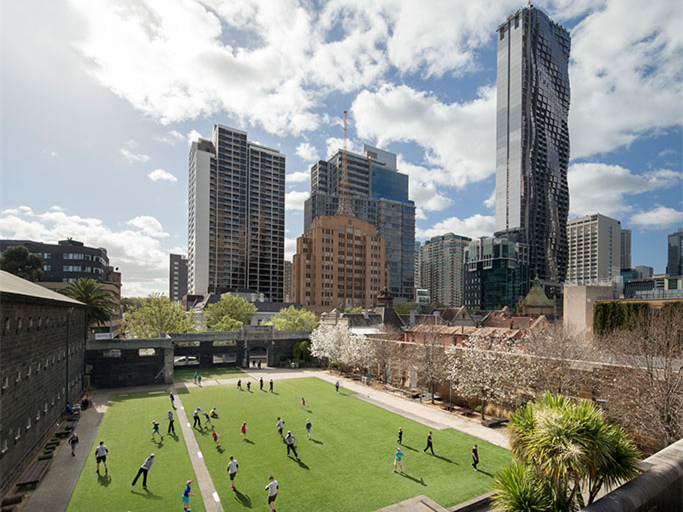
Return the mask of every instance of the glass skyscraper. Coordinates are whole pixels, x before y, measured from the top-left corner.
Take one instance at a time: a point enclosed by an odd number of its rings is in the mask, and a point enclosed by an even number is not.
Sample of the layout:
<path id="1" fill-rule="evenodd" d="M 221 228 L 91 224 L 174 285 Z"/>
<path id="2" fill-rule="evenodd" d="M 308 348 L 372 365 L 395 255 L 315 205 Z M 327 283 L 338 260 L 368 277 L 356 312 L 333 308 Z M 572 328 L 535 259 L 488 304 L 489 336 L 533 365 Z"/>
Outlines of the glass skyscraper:
<path id="1" fill-rule="evenodd" d="M 364 144 L 364 155 L 347 152 L 347 165 L 349 201 L 354 214 L 360 219 L 373 225 L 377 230 L 377 235 L 386 240 L 386 259 L 389 266 L 389 290 L 394 297 L 401 297 L 412 301 L 414 296 L 415 205 L 408 197 L 408 175 L 399 173 L 396 167 L 396 155 Z M 339 151 L 327 161 L 320 161 L 311 167 L 311 197 L 305 202 L 305 232 L 309 231 L 315 218 L 322 216 L 334 216 L 338 207 L 342 175 L 342 151 Z"/>
<path id="2" fill-rule="evenodd" d="M 570 37 L 568 31 L 552 21 L 541 11 L 531 5 L 510 15 L 497 31 L 497 132 L 496 155 L 496 234 L 517 234 L 519 242 L 529 246 L 529 279 L 537 275 L 546 286 L 564 282 L 567 267 L 568 253 L 566 228 L 569 206 L 567 171 L 570 153 L 568 122 L 570 95 L 568 68 L 570 49 Z"/>

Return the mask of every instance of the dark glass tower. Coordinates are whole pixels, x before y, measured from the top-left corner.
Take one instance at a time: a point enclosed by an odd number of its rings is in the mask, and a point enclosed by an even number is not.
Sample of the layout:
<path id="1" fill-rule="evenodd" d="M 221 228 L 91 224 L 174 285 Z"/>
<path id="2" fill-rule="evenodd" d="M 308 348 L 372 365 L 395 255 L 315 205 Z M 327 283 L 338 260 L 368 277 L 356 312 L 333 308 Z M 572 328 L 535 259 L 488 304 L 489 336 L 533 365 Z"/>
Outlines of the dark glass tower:
<path id="1" fill-rule="evenodd" d="M 546 286 L 564 282 L 568 259 L 568 251 L 566 227 L 569 208 L 569 195 L 567 181 L 567 170 L 570 153 L 568 122 L 570 95 L 568 68 L 570 49 L 570 37 L 568 31 L 552 21 L 542 12 L 530 5 L 511 14 L 498 29 L 497 76 L 496 234 L 516 234 L 519 241 L 529 247 L 529 279 L 537 275 Z"/>

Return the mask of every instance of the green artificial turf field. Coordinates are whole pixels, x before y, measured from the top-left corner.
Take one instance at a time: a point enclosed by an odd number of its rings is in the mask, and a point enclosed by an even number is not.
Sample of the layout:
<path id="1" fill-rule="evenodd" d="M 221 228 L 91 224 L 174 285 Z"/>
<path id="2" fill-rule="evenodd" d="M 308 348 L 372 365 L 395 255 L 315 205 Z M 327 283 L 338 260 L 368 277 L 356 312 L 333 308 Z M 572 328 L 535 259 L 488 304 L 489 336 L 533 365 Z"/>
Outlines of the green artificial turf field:
<path id="1" fill-rule="evenodd" d="M 436 456 L 422 453 L 429 428 L 355 398 L 351 392 L 344 390 L 337 395 L 332 385 L 314 378 L 291 380 L 275 381 L 275 394 L 259 391 L 258 384 L 252 386 L 252 392 L 238 391 L 235 386 L 216 386 L 178 390 L 189 418 L 195 406 L 207 410 L 216 406 L 221 418 L 212 422 L 222 438 L 222 451 L 217 451 L 208 429 L 194 432 L 225 510 L 253 508 L 266 510 L 267 493 L 263 489 L 272 473 L 281 485 L 275 508 L 287 511 L 372 511 L 424 493 L 446 508 L 489 491 L 493 483 L 493 474 L 511 458 L 506 450 L 452 430 L 432 431 Z M 285 446 L 275 428 L 277 415 L 285 420 L 285 432 L 290 429 L 296 437 L 300 461 L 287 456 Z M 393 474 L 393 455 L 396 448 L 397 427 L 404 428 L 404 475 Z M 241 468 L 236 480 L 237 493 L 231 492 L 226 472 L 229 455 L 234 455 Z M 479 445 L 480 471 L 475 473 L 471 466 L 471 449 L 474 442 Z M 247 421 L 248 441 L 241 440 L 239 429 L 243 421 Z M 307 418 L 312 420 L 312 441 L 307 439 L 304 425 Z M 302 395 L 306 398 L 308 407 L 303 411 L 300 401 Z"/>
<path id="2" fill-rule="evenodd" d="M 233 367 L 225 367 L 213 369 L 201 369 L 191 366 L 183 367 L 184 366 L 174 368 L 174 382 L 193 382 L 194 373 L 197 372 L 202 375 L 202 380 L 205 381 L 213 379 L 243 378 L 247 376 L 239 368 Z"/>
<path id="3" fill-rule="evenodd" d="M 154 512 L 165 510 L 182 510 L 181 496 L 187 479 L 193 479 L 192 491 L 197 495 L 190 498 L 193 512 L 205 510 L 177 417 L 175 424 L 176 437 L 166 434 L 168 428 L 167 413 L 170 408 L 168 392 L 151 392 L 149 393 L 121 394 L 114 397 L 98 431 L 97 437 L 82 471 L 68 506 L 67 512 L 117 511 Z M 133 489 L 130 485 L 143 461 L 150 453 L 155 453 L 155 461 L 148 475 L 148 490 L 142 490 L 142 475 Z M 109 449 L 107 461 L 109 468 L 108 476 L 104 474 L 104 466 L 100 465 L 100 475 L 96 475 L 95 449 L 101 439 Z M 156 441 L 151 441 L 152 419 L 160 423 L 160 431 L 165 436 L 162 443 L 156 435 Z"/>

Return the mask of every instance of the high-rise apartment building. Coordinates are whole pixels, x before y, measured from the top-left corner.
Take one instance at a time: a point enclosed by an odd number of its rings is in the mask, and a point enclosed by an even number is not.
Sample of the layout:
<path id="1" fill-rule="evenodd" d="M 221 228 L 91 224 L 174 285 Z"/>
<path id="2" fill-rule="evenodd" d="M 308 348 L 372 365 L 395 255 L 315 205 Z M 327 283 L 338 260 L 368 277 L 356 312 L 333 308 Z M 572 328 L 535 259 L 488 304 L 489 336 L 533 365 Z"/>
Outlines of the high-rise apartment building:
<path id="1" fill-rule="evenodd" d="M 496 232 L 502 234 L 518 234 L 518 241 L 529 247 L 529 278 L 538 276 L 545 286 L 554 285 L 565 281 L 568 254 L 566 232 L 569 204 L 567 170 L 570 154 L 568 119 L 570 96 L 568 66 L 570 51 L 570 37 L 568 31 L 548 18 L 543 12 L 530 5 L 510 15 L 497 31 L 497 130 L 496 153 Z"/>
<path id="2" fill-rule="evenodd" d="M 630 269 L 632 264 L 631 255 L 631 239 L 632 231 L 629 229 L 621 229 L 621 255 L 620 264 L 622 269 Z"/>
<path id="3" fill-rule="evenodd" d="M 396 155 L 365 144 L 363 155 L 347 152 L 348 193 L 351 209 L 358 218 L 375 226 L 378 236 L 385 239 L 387 259 L 389 267 L 389 291 L 393 296 L 413 300 L 414 293 L 415 205 L 408 197 L 408 176 L 399 172 L 396 167 Z M 320 161 L 311 167 L 311 197 L 305 202 L 304 231 L 309 231 L 315 218 L 322 216 L 333 216 L 337 212 L 342 183 L 342 150 L 326 161 Z"/>
<path id="4" fill-rule="evenodd" d="M 620 222 L 600 214 L 595 214 L 570 220 L 567 225 L 567 235 L 569 247 L 569 261 L 567 271 L 566 282 L 574 284 L 585 285 L 608 281 L 620 276 L 621 272 L 621 229 Z"/>
<path id="5" fill-rule="evenodd" d="M 449 233 L 445 235 L 433 237 L 422 246 L 421 282 L 423 288 L 428 289 L 431 301 L 437 301 L 447 306 L 458 307 L 464 305 L 464 251 L 472 240 L 467 237 Z"/>
<path id="6" fill-rule="evenodd" d="M 509 237 L 499 236 L 492 238 L 483 238 L 472 241 L 465 250 L 465 306 L 469 309 L 495 310 L 507 306 L 516 310 L 520 298 L 527 294 L 529 286 L 529 258 L 526 245 L 517 242 L 513 236 Z"/>
<path id="7" fill-rule="evenodd" d="M 174 254 L 170 254 L 169 271 L 169 296 L 170 300 L 180 302 L 187 293 L 188 287 L 188 269 L 187 260 L 185 256 Z"/>
<path id="8" fill-rule="evenodd" d="M 422 288 L 421 283 L 421 274 L 422 256 L 421 245 L 422 245 L 420 241 L 416 241 L 415 244 L 414 269 L 414 285 L 416 289 Z"/>
<path id="9" fill-rule="evenodd" d="M 668 243 L 666 275 L 669 276 L 678 276 L 683 275 L 683 228 L 679 228 L 678 231 L 668 236 Z"/>
<path id="10" fill-rule="evenodd" d="M 285 260 L 283 270 L 284 268 L 283 277 L 283 302 L 288 303 L 292 302 L 292 262 Z"/>
<path id="11" fill-rule="evenodd" d="M 370 308 L 375 304 L 377 296 L 387 285 L 387 265 L 384 239 L 378 236 L 375 227 L 355 217 L 346 215 L 316 217 L 309 230 L 297 239 L 297 251 L 293 259 L 292 274 L 294 301 L 304 306 L 330 310 L 334 308 L 343 309 L 350 307 Z"/>
<path id="12" fill-rule="evenodd" d="M 281 302 L 283 297 L 285 156 L 278 151 L 248 141 L 246 132 L 215 124 L 211 140 L 200 139 L 191 145 L 189 163 L 188 268 L 188 290 L 190 294 L 223 293 L 233 291 L 252 291 L 264 294 L 268 301 Z"/>

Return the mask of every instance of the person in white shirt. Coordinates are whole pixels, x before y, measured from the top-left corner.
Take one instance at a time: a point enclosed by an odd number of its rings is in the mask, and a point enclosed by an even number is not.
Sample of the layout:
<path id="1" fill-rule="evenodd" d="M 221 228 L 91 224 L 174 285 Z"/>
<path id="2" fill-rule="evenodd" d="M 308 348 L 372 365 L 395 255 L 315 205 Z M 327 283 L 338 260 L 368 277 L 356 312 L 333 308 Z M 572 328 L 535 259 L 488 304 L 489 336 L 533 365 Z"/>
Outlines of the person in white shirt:
<path id="1" fill-rule="evenodd" d="M 147 489 L 147 478 L 148 472 L 153 464 L 155 455 L 152 454 L 144 460 L 136 476 L 131 485 L 132 488 L 136 483 L 141 474 L 143 475 L 143 489 Z"/>
<path id="2" fill-rule="evenodd" d="M 227 466 L 227 470 L 231 483 L 231 490 L 236 491 L 234 481 L 235 477 L 238 472 L 239 468 L 237 461 L 236 461 L 231 454 L 229 458 L 230 461 Z"/>
<path id="3" fill-rule="evenodd" d="M 287 434 L 284 439 L 287 446 L 287 455 L 289 455 L 291 449 L 297 459 L 299 459 L 298 455 L 294 446 L 295 441 L 295 437 L 291 434 L 291 431 L 288 431 Z"/>
<path id="4" fill-rule="evenodd" d="M 277 496 L 279 489 L 278 485 L 278 481 L 271 475 L 269 478 L 269 484 L 265 488 L 266 491 L 268 491 L 268 504 L 270 508 L 273 512 L 277 512 L 276 511 L 273 505 Z"/>
<path id="5" fill-rule="evenodd" d="M 173 413 L 170 409 L 168 412 L 167 419 L 169 422 L 169 424 L 167 433 L 171 435 L 171 431 L 175 436 L 174 420 L 174 416 Z"/>
<path id="6" fill-rule="evenodd" d="M 97 468 L 96 473 L 99 474 L 99 467 L 101 462 L 104 464 L 105 472 L 108 473 L 108 469 L 106 461 L 107 456 L 108 452 L 108 449 L 106 445 L 104 445 L 104 441 L 100 441 L 99 445 L 96 449 L 96 456 Z"/>
<path id="7" fill-rule="evenodd" d="M 276 426 L 279 434 L 282 436 L 280 437 L 284 439 L 283 430 L 284 420 L 283 420 L 279 417 L 278 416 Z"/>

